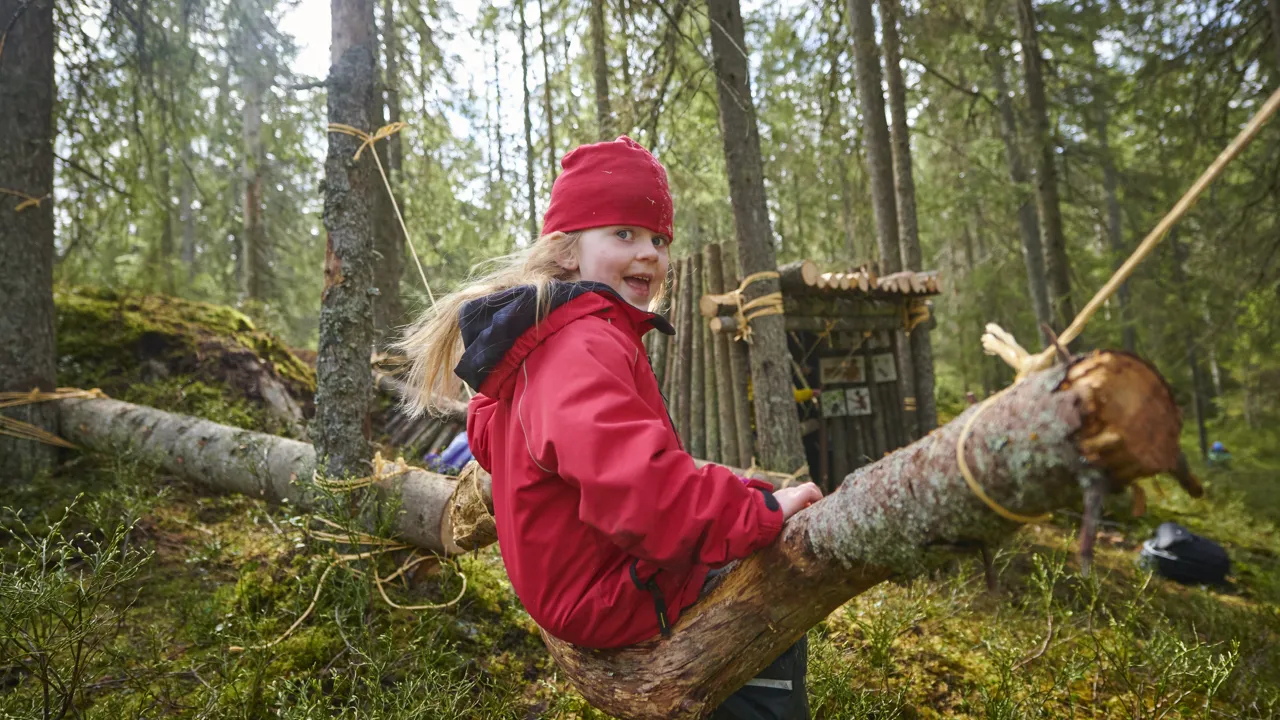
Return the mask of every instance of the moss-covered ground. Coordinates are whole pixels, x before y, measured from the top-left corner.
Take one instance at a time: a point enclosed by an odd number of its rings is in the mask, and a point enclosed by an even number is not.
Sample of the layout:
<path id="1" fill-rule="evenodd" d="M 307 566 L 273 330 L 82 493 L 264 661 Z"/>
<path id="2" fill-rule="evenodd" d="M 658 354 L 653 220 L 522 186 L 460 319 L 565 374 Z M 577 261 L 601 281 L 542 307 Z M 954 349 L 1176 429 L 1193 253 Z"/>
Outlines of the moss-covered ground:
<path id="1" fill-rule="evenodd" d="M 558 674 L 511 589 L 493 548 L 395 582 L 391 598 L 402 604 L 446 601 L 457 593 L 463 572 L 469 583 L 460 603 L 444 610 L 393 610 L 379 598 L 362 561 L 332 571 L 311 615 L 288 638 L 269 648 L 231 652 L 277 639 L 308 608 L 334 547 L 304 533 L 305 518 L 248 498 L 219 495 L 156 474 L 125 457 L 72 457 L 57 473 L 21 490 L 5 490 L 3 574 L 0 578 L 0 717 L 367 718 L 599 718 Z M 907 584 L 885 584 L 851 601 L 811 632 L 810 696 L 814 718 L 1047 718 L 1276 717 L 1280 712 L 1280 494 L 1276 492 L 1280 437 L 1222 431 L 1237 452 L 1233 470 L 1203 473 L 1210 493 L 1200 502 L 1185 497 L 1168 478 L 1149 488 L 1150 512 L 1135 520 L 1116 502 L 1100 540 L 1094 576 L 1081 579 L 1074 556 L 1074 518 L 1064 513 L 1048 526 L 1025 529 L 994 555 L 1000 587 L 988 592 L 981 561 L 971 556 Z M 1134 562 L 1140 542 L 1168 518 L 1225 543 L 1236 563 L 1230 588 L 1185 587 L 1147 576 Z M 199 403 L 161 392 L 149 398 L 163 407 L 252 424 L 252 410 L 212 388 Z M 395 560 L 386 556 L 379 567 L 390 574 Z"/>

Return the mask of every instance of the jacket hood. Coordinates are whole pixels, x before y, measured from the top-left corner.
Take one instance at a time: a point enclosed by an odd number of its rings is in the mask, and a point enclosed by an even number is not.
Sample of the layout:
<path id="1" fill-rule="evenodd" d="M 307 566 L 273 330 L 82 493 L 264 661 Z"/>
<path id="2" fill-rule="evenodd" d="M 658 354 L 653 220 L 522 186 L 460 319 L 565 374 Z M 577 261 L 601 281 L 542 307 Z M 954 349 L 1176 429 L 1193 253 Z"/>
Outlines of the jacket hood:
<path id="1" fill-rule="evenodd" d="M 670 336 L 676 333 L 665 317 L 636 308 L 626 301 L 610 286 L 597 282 L 555 282 L 548 286 L 549 306 L 546 314 L 539 323 L 537 315 L 537 292 L 534 286 L 513 287 L 466 303 L 459 312 L 459 322 L 465 350 L 454 372 L 478 393 L 499 366 L 516 366 L 538 343 L 525 342 L 517 353 L 520 357 L 507 357 L 521 338 L 532 330 L 545 328 L 548 335 L 576 317 L 612 307 L 631 320 L 639 336 L 652 327 Z M 582 312 L 576 313 L 557 312 L 571 304 Z M 573 302 L 588 295 L 605 302 Z"/>

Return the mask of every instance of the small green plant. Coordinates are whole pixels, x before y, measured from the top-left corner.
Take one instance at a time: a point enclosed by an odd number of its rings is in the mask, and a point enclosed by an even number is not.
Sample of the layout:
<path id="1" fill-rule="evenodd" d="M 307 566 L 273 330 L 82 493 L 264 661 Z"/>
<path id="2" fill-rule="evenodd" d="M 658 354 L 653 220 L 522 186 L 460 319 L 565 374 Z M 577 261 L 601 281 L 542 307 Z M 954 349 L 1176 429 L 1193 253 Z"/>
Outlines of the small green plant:
<path id="1" fill-rule="evenodd" d="M 78 713 L 98 662 L 116 635 L 132 601 L 125 588 L 149 559 L 151 554 L 126 547 L 126 538 L 133 525 L 118 524 L 105 534 L 69 531 L 68 525 L 73 516 L 74 502 L 44 533 L 33 533 L 20 514 L 5 507 L 7 525 L 15 529 L 0 581 L 0 664 L 10 678 L 17 677 L 15 690 L 0 697 L 0 710 L 21 716 L 57 719 Z"/>

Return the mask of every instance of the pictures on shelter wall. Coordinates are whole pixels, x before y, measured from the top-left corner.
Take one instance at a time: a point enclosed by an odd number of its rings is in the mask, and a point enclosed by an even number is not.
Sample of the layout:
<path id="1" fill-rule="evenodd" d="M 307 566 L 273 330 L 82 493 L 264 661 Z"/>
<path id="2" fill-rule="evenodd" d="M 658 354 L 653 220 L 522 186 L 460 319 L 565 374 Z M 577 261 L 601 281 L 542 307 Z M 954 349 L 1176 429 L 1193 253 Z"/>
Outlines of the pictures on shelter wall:
<path id="1" fill-rule="evenodd" d="M 865 416 L 873 414 L 869 387 L 857 387 L 855 388 L 828 388 L 823 390 L 821 394 L 821 404 L 823 416 L 828 418 L 846 416 Z"/>
<path id="2" fill-rule="evenodd" d="M 864 356 L 848 355 L 844 356 L 819 358 L 819 381 L 824 386 L 839 384 L 866 383 L 866 368 Z"/>
<path id="3" fill-rule="evenodd" d="M 845 393 L 841 390 L 837 389 L 828 389 L 821 392 L 821 402 L 822 412 L 824 417 L 837 417 L 846 415 Z"/>
<path id="4" fill-rule="evenodd" d="M 856 388 L 848 388 L 844 391 L 846 411 L 849 416 L 864 416 L 872 414 L 870 390 L 865 387 L 860 387 Z"/>
<path id="5" fill-rule="evenodd" d="M 897 380 L 895 358 L 891 353 L 872 355 L 872 378 L 874 382 L 892 382 Z"/>

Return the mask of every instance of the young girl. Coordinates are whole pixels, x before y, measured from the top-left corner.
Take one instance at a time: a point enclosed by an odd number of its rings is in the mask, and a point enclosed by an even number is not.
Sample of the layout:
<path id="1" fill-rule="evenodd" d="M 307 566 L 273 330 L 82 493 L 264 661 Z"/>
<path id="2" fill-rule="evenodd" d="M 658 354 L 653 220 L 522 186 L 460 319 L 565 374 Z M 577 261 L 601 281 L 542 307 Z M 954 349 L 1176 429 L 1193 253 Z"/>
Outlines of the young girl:
<path id="1" fill-rule="evenodd" d="M 720 465 L 696 466 L 677 438 L 641 340 L 650 328 L 674 335 L 668 320 L 649 310 L 659 305 L 668 268 L 673 212 L 665 170 L 647 150 L 627 137 L 577 148 L 564 157 L 539 239 L 525 251 L 495 261 L 492 273 L 441 301 L 409 330 L 401 344 L 410 360 L 411 409 L 430 410 L 436 398 L 456 396 L 458 377 L 476 392 L 468 407 L 467 437 L 477 462 L 491 474 L 499 545 L 512 586 L 533 619 L 551 635 L 588 648 L 627 646 L 668 631 L 682 611 L 697 599 L 709 572 L 773 542 L 786 519 L 821 496 L 813 483 L 774 491 L 766 482 L 744 480 Z M 722 705 L 716 718 L 805 718 L 804 647 L 799 644 Z"/>

